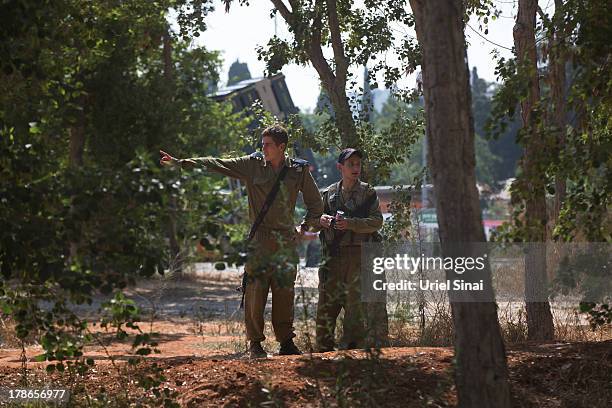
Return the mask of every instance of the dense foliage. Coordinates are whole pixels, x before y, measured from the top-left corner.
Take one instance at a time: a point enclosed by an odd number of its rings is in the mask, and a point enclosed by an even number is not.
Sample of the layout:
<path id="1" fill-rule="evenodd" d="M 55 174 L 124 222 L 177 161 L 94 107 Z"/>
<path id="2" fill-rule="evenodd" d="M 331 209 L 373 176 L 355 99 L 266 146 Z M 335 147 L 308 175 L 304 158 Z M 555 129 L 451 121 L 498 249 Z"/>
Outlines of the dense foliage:
<path id="1" fill-rule="evenodd" d="M 611 216 L 612 176 L 610 172 L 612 165 L 612 128 L 610 120 L 612 111 L 612 79 L 610 75 L 610 38 L 612 27 L 610 2 L 595 0 L 570 0 L 556 3 L 554 14 L 539 13 L 538 36 L 538 56 L 541 66 L 541 98 L 533 109 L 533 120 L 530 128 L 519 132 L 518 142 L 525 146 L 533 138 L 539 138 L 543 147 L 538 158 L 538 177 L 545 180 L 551 217 L 548 221 L 552 227 L 551 239 L 562 241 L 612 242 Z M 502 131 L 508 122 L 503 120 L 513 116 L 519 103 L 527 95 L 529 70 L 514 60 L 499 59 L 497 72 L 504 84 L 494 99 L 493 113 L 489 128 L 496 132 Z M 512 225 L 506 225 L 499 238 L 517 241 L 529 240 L 529 226 L 525 225 L 523 200 L 533 193 L 529 188 L 530 180 L 523 172 L 512 186 L 515 211 Z M 590 313 L 596 322 L 609 322 L 612 316 L 606 303 L 597 305 L 591 302 L 581 306 L 582 310 Z M 602 271 L 594 269 L 588 273 L 598 274 Z M 557 99 L 555 93 L 556 87 L 560 90 Z M 557 64 L 561 69 L 554 71 Z"/>
<path id="2" fill-rule="evenodd" d="M 33 334 L 40 335 L 48 360 L 78 357 L 85 338 L 82 333 L 86 326 L 71 310 L 70 303 L 86 303 L 98 292 L 109 294 L 139 277 L 172 271 L 192 253 L 198 239 L 224 235 L 219 226 L 238 211 L 228 194 L 222 194 L 220 178 L 203 178 L 196 172 L 160 171 L 158 150 L 162 147 L 180 156 L 220 154 L 229 143 L 239 150 L 246 124 L 227 107 L 213 102 L 205 95 L 218 80 L 219 56 L 201 47 L 192 47 L 183 39 L 205 27 L 201 18 L 211 7 L 202 1 L 192 6 L 184 2 L 112 1 L 103 2 L 65 0 L 40 2 L 12 1 L 2 3 L 0 31 L 0 181 L 0 307 L 15 320 L 18 338 L 24 339 Z M 171 32 L 167 19 L 172 8 L 183 23 L 178 33 Z M 171 252 L 172 242 L 178 245 L 179 252 Z"/>

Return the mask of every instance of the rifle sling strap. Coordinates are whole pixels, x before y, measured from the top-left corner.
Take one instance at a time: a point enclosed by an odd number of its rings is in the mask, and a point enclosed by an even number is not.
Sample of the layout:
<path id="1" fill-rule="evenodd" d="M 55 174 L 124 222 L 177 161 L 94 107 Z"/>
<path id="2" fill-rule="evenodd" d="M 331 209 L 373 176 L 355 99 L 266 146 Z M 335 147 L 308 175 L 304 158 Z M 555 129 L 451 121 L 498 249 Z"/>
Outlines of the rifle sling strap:
<path id="1" fill-rule="evenodd" d="M 288 166 L 284 166 L 281 170 L 272 189 L 271 189 L 266 198 L 262 208 L 259 213 L 251 227 L 249 234 L 247 238 L 247 242 L 251 241 L 260 225 L 263 221 L 265 216 L 269 210 L 280 188 L 280 184 L 284 178 L 287 173 L 289 168 Z"/>
<path id="2" fill-rule="evenodd" d="M 280 184 L 289 170 L 289 166 L 284 166 L 281 170 L 274 185 L 268 194 L 262 207 L 251 227 L 247 240 L 247 244 L 253 239 L 257 230 L 263 221 L 273 202 L 280 188 Z M 242 292 L 241 302 L 239 308 L 241 310 L 244 306 L 244 301 L 248 279 L 246 269 L 243 274 L 241 287 L 237 288 Z"/>

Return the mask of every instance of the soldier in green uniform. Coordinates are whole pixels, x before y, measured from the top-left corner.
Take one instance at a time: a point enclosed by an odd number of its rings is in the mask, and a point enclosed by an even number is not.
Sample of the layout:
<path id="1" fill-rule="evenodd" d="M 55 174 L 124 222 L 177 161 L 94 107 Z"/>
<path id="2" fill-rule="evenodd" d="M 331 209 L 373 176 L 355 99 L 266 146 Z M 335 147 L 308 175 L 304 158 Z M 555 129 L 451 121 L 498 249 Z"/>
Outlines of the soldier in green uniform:
<path id="1" fill-rule="evenodd" d="M 332 351 L 335 345 L 334 336 L 337 317 L 344 307 L 343 337 L 339 347 L 349 349 L 363 347 L 366 336 L 365 329 L 365 311 L 361 299 L 360 277 L 361 261 L 361 242 L 370 241 L 382 226 L 383 220 L 375 190 L 368 184 L 360 181 L 362 152 L 349 148 L 342 151 L 339 156 L 337 166 L 342 176 L 342 180 L 331 185 L 323 191 L 324 213 L 320 219 L 323 260 L 319 270 L 319 298 L 316 321 L 316 332 L 317 350 L 321 352 Z"/>
<path id="2" fill-rule="evenodd" d="M 298 233 L 304 233 L 309 227 L 318 227 L 323 209 L 321 197 L 316 184 L 310 172 L 308 161 L 288 158 L 285 154 L 288 138 L 287 131 L 278 125 L 266 128 L 262 133 L 262 145 L 263 154 L 257 152 L 248 156 L 229 159 L 207 158 L 177 159 L 162 151 L 161 165 L 179 165 L 183 168 L 204 167 L 209 170 L 242 180 L 246 185 L 248 200 L 250 222 L 254 222 L 261 211 L 280 174 L 284 174 L 280 187 L 266 214 L 252 237 L 251 248 L 245 269 L 248 279 L 245 291 L 245 321 L 247 337 L 250 343 L 249 350 L 252 359 L 268 356 L 260 344 L 264 339 L 264 313 L 269 290 L 272 292 L 272 323 L 276 339 L 280 344 L 279 355 L 302 354 L 292 340 L 295 335 L 293 326 L 294 314 L 294 284 L 296 276 L 298 255 L 296 250 Z M 303 221 L 297 231 L 294 225 L 294 211 L 299 191 L 302 193 L 307 212 Z M 271 257 L 280 251 L 287 253 L 292 267 L 279 269 L 271 261 Z"/>

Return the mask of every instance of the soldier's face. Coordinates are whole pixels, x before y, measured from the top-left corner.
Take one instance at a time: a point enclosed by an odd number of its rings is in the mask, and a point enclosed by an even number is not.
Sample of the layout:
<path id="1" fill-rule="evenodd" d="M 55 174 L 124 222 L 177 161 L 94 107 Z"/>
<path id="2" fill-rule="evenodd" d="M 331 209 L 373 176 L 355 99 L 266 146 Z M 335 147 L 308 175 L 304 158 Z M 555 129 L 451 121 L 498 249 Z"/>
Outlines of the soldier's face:
<path id="1" fill-rule="evenodd" d="M 262 150 L 266 161 L 275 161 L 283 157 L 284 153 L 285 144 L 284 143 L 277 145 L 273 138 L 269 136 L 263 136 L 262 139 Z"/>
<path id="2" fill-rule="evenodd" d="M 344 180 L 350 180 L 355 181 L 360 178 L 361 170 L 361 158 L 355 155 L 354 155 L 346 159 L 342 164 L 338 164 L 338 167 Z"/>

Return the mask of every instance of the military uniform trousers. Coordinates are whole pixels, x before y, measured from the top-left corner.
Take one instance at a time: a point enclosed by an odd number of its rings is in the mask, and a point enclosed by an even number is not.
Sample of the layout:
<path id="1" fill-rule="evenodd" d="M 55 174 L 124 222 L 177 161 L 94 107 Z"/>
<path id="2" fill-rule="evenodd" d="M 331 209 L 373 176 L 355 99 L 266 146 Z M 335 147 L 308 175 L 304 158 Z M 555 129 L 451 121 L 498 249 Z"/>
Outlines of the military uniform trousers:
<path id="1" fill-rule="evenodd" d="M 319 267 L 319 297 L 316 322 L 316 334 L 317 346 L 319 350 L 328 350 L 333 349 L 335 342 L 335 328 L 337 319 L 343 307 L 344 309 L 343 334 L 340 346 L 354 348 L 363 346 L 365 335 L 363 306 L 361 300 L 360 274 L 361 270 L 361 248 L 357 245 L 348 245 L 340 246 L 338 256 L 331 256 Z"/>
<path id="2" fill-rule="evenodd" d="M 293 325 L 294 317 L 294 287 L 297 271 L 298 258 L 294 236 L 279 243 L 278 239 L 263 232 L 258 232 L 253 242 L 253 249 L 249 254 L 245 269 L 248 277 L 248 281 L 245 293 L 245 324 L 248 341 L 259 342 L 265 340 L 264 331 L 265 324 L 264 316 L 268 295 L 271 289 L 272 295 L 272 324 L 276 340 L 282 342 L 295 337 Z M 285 255 L 279 257 L 279 253 Z"/>

